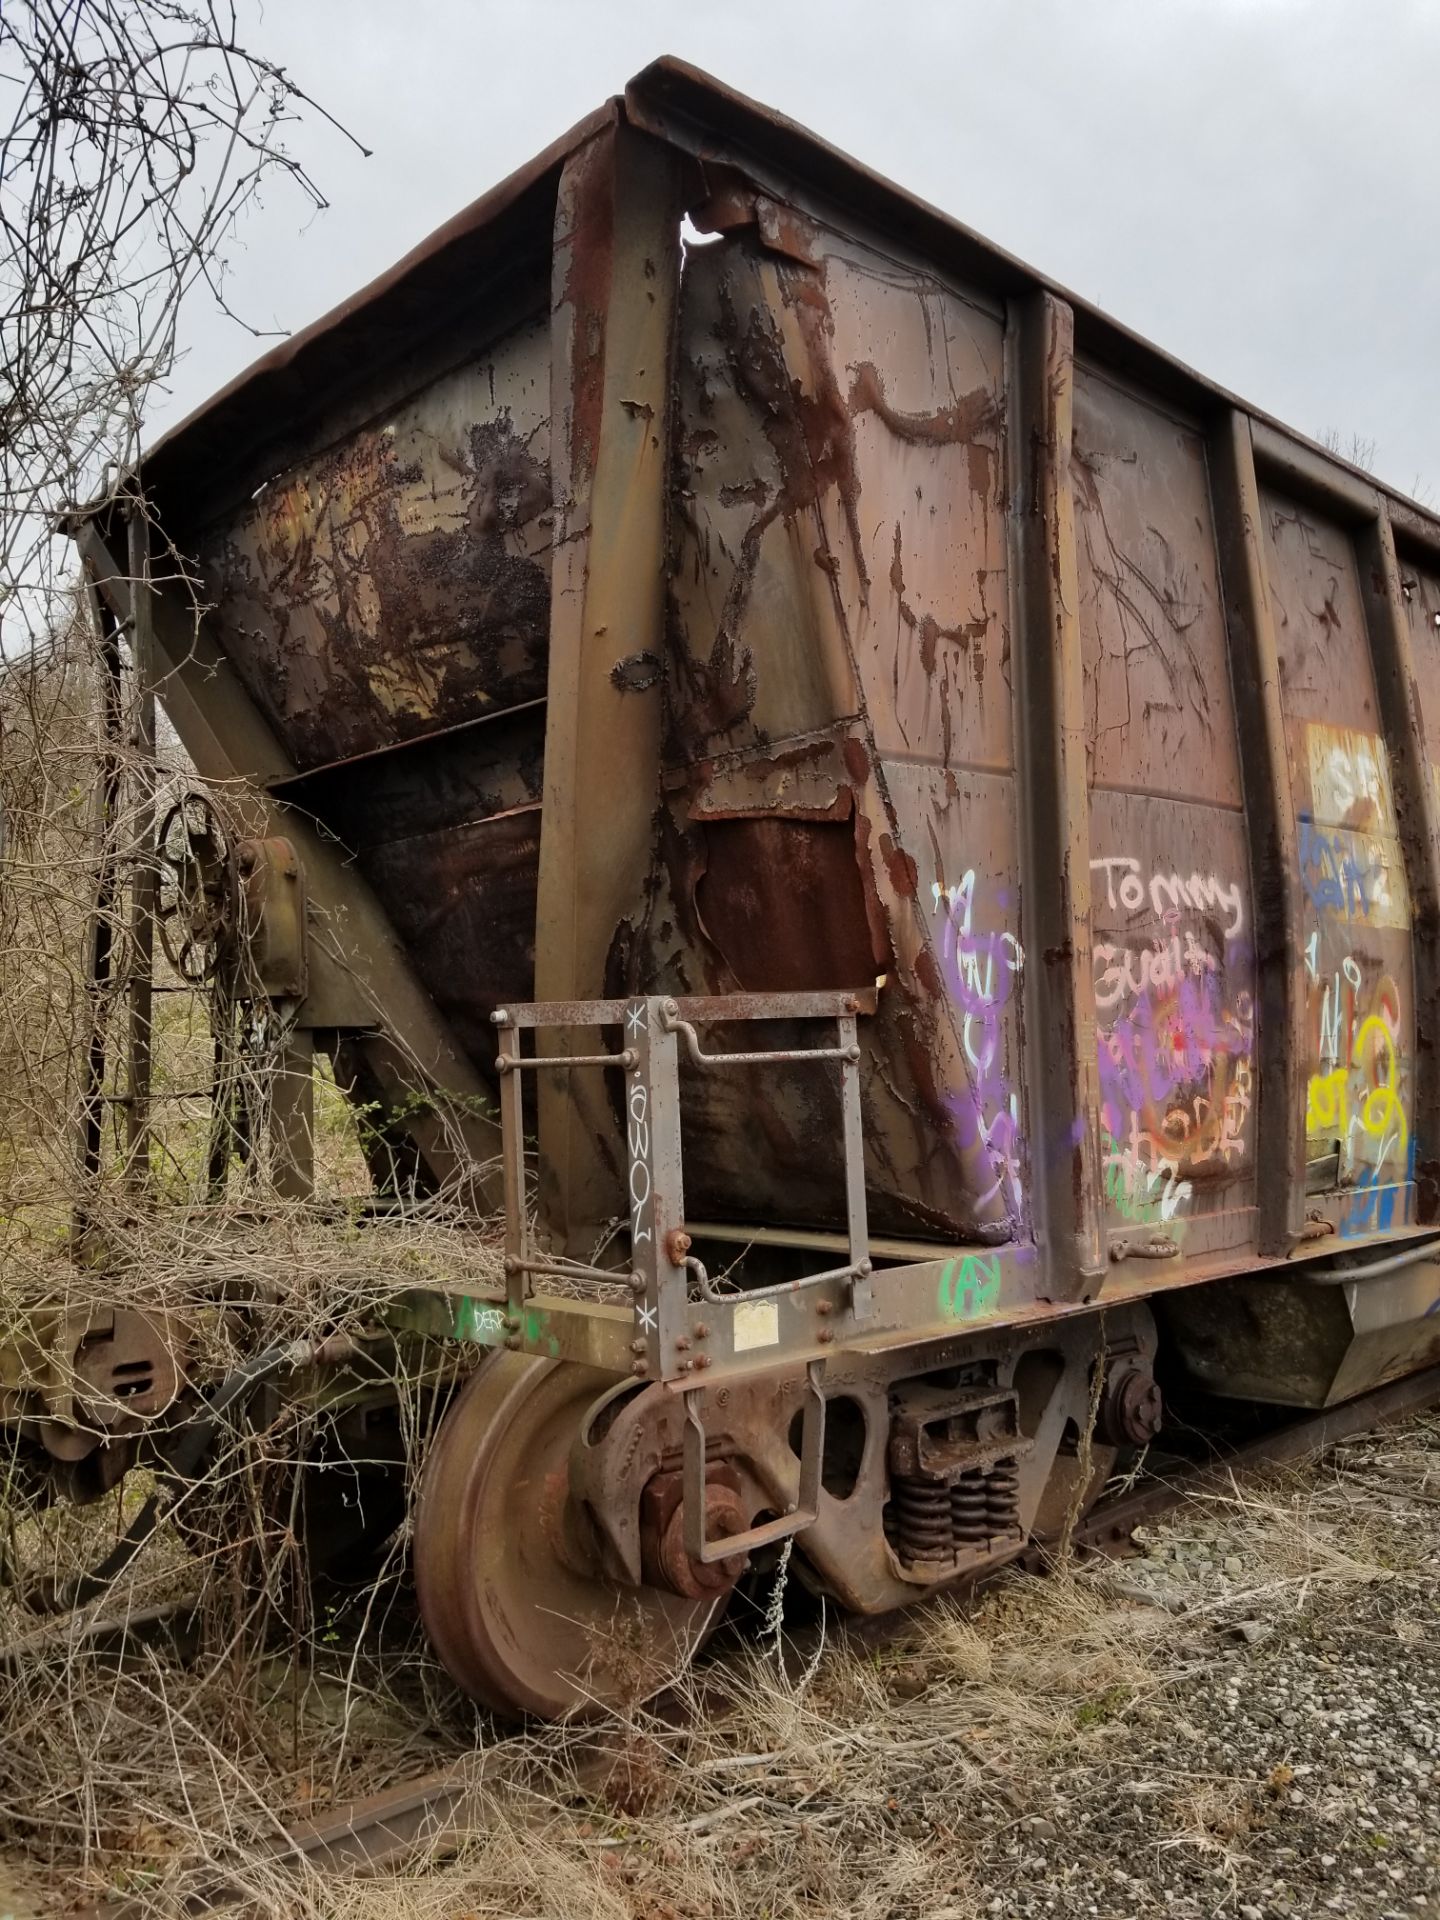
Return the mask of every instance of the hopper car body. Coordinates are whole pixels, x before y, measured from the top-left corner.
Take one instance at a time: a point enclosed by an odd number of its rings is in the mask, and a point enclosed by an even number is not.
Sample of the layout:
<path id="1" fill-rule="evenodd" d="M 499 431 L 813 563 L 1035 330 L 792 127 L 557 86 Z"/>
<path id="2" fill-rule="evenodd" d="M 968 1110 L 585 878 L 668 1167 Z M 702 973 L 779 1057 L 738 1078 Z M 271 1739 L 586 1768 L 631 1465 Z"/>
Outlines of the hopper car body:
<path id="1" fill-rule="evenodd" d="M 354 299 L 262 360 L 154 449 L 142 477 L 149 512 L 191 583 L 136 573 L 115 512 L 77 521 L 76 538 L 101 599 L 153 649 L 159 694 L 203 779 L 248 782 L 266 811 L 246 869 L 300 1066 L 318 1045 L 358 1098 L 386 1103 L 413 1177 L 506 1209 L 506 1290 L 484 1299 L 431 1287 L 396 1306 L 405 1329 L 495 1349 L 445 1423 L 416 1526 L 425 1617 L 458 1679 L 503 1707 L 559 1713 L 607 1689 L 522 1622 L 641 1595 L 655 1649 L 694 1642 L 751 1556 L 792 1534 L 810 1580 L 855 1608 L 884 1609 L 1020 1550 L 1157 1431 L 1156 1364 L 1214 1395 L 1319 1406 L 1440 1358 L 1440 1065 L 1434 1038 L 1440 904 L 1440 520 L 1242 403 L 804 131 L 678 62 L 665 60 Z M 523 1485 L 552 1544 L 518 1543 Z"/>

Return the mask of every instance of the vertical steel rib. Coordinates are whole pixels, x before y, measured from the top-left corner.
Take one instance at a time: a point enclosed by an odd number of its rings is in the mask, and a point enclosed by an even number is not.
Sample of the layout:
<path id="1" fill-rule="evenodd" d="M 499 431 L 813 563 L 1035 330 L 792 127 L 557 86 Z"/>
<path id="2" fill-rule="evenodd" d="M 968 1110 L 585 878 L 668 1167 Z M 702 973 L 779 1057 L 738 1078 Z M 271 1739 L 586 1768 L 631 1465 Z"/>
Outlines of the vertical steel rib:
<path id="1" fill-rule="evenodd" d="M 1440 860 L 1435 783 L 1426 748 L 1410 636 L 1390 518 L 1377 494 L 1377 513 L 1356 534 L 1358 568 L 1382 727 L 1388 749 L 1397 823 L 1410 901 L 1413 990 L 1416 1010 L 1415 1067 L 1411 1137 L 1416 1144 L 1415 1173 L 1418 1220 L 1427 1225 L 1440 1218 L 1440 1059 L 1435 1022 L 1440 999 Z"/>
<path id="2" fill-rule="evenodd" d="M 1254 908 L 1257 1039 L 1256 1181 L 1258 1250 L 1267 1254 L 1284 1254 L 1303 1237 L 1306 1151 L 1304 1071 L 1306 1056 L 1299 859 L 1282 708 L 1278 656 L 1264 567 L 1261 510 L 1248 417 L 1230 408 L 1213 424 L 1208 441 L 1211 495 L 1219 548 L 1232 679 L 1239 734 Z"/>
<path id="3" fill-rule="evenodd" d="M 1106 1273 L 1101 1235 L 1098 1124 L 1099 1099 L 1091 951 L 1089 815 L 1085 757 L 1084 697 L 1073 501 L 1070 478 L 1074 371 L 1073 316 L 1068 305 L 1043 292 L 1012 304 L 1010 311 L 1013 423 L 1010 438 L 1014 474 L 1012 532 L 1017 561 L 1016 740 L 1024 874 L 1025 991 L 1032 1175 L 1036 1225 L 1047 1258 L 1040 1291 L 1064 1300 L 1093 1299 Z"/>

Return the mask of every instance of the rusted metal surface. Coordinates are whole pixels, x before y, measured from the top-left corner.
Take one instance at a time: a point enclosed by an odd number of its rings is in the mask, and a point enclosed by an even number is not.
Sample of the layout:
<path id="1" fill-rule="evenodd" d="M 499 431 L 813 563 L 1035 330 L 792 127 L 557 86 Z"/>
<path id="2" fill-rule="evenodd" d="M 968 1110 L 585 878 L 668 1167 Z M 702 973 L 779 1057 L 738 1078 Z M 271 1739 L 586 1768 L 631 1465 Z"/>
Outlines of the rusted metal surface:
<path id="1" fill-rule="evenodd" d="M 1068 1422 L 1084 1425 L 1093 1365 L 1148 1378 L 1154 1351 L 1154 1328 L 1143 1308 L 1108 1315 L 1103 1333 L 1095 1314 L 1078 1314 L 1064 1325 L 836 1357 L 823 1370 L 780 1368 L 732 1385 L 687 1389 L 683 1397 L 646 1384 L 612 1389 L 582 1422 L 570 1468 L 570 1487 L 599 1530 L 602 1577 L 621 1584 L 646 1578 L 646 1488 L 686 1456 L 692 1481 L 699 1471 L 696 1429 L 707 1438 L 706 1460 L 727 1466 L 741 1517 L 768 1511 L 774 1537 L 793 1531 L 815 1579 L 847 1608 L 871 1614 L 910 1604 L 935 1585 L 1014 1556 L 1028 1532 L 1096 1496 L 1115 1454 L 1111 1442 L 1098 1438 L 1089 1471 L 1065 1443 Z M 743 1533 L 713 1541 L 717 1561 L 747 1543 Z M 943 1517 L 918 1489 L 944 1489 Z M 808 1417 L 817 1390 L 823 1391 L 823 1424 Z M 897 1508 L 896 1475 L 914 1484 Z M 693 1533 L 685 1543 L 693 1562 L 702 1565 Z M 812 1435 L 819 1458 L 806 1461 Z"/>
<path id="2" fill-rule="evenodd" d="M 1302 901 L 1296 821 L 1291 801 L 1279 661 L 1264 564 L 1261 511 L 1249 420 L 1232 408 L 1212 427 L 1208 448 L 1211 489 L 1222 573 L 1248 838 L 1255 968 L 1254 1123 L 1256 1181 L 1256 1248 L 1262 1254 L 1279 1255 L 1302 1242 L 1306 1183 L 1304 1049 L 1306 1011 L 1302 959 Z"/>
<path id="3" fill-rule="evenodd" d="M 1253 1241 L 1255 1045 L 1253 904 L 1216 544 L 1202 437 L 1190 424 L 1087 369 L 1077 373 L 1075 464 L 1091 816 L 1092 932 L 1106 1218 L 1112 1237 L 1133 1246 L 1137 1227 L 1177 1249 L 1201 1235 L 1209 1246 Z"/>
<path id="4" fill-rule="evenodd" d="M 549 329 L 541 315 L 377 422 L 270 481 L 244 511 L 204 541 L 199 559 L 216 635 L 299 771 L 337 761 L 531 701 L 545 693 L 551 532 Z"/>
<path id="5" fill-rule="evenodd" d="M 1022 506 L 1011 531 L 1019 551 L 1023 645 L 1018 649 L 1017 686 L 1023 791 L 1026 936 L 1033 962 L 1026 984 L 1029 1011 L 1031 1128 L 1039 1236 L 1048 1253 L 1045 1294 L 1070 1299 L 1094 1294 L 1104 1273 L 1100 1218 L 1099 1067 L 1092 1010 L 1091 837 L 1083 758 L 1085 688 L 1080 644 L 1077 539 L 1071 480 L 1074 434 L 1073 320 L 1069 309 L 1042 293 L 1014 307 L 1014 361 Z"/>
<path id="6" fill-rule="evenodd" d="M 406 1125 L 417 1151 L 435 1178 L 454 1178 L 482 1204 L 488 1191 L 480 1169 L 498 1150 L 498 1126 L 487 1117 L 488 1088 L 421 986 L 379 902 L 331 836 L 303 811 L 269 809 L 270 836 L 290 839 L 303 863 L 308 899 L 319 920 L 308 954 L 308 1023 L 353 1030 L 349 1044 L 367 1075 L 366 1093 L 411 1113 Z M 295 770 L 207 625 L 173 588 L 154 595 L 151 632 L 167 710 L 200 777 L 220 783 L 246 780 L 262 791 L 270 781 L 294 780 Z M 120 622 L 130 615 L 130 584 L 93 520 L 78 525 L 75 538 L 100 595 Z M 445 1096 L 460 1096 L 459 1111 L 450 1108 Z"/>
<path id="7" fill-rule="evenodd" d="M 1406 864 L 1399 834 L 1389 744 L 1384 736 L 1355 545 L 1345 524 L 1268 487 L 1261 494 L 1269 588 L 1275 623 L 1304 900 L 1302 932 L 1308 1015 L 1305 1065 L 1307 1142 L 1312 1161 L 1337 1156 L 1334 1200 L 1318 1207 L 1345 1236 L 1380 1231 L 1413 1221 L 1415 1002 Z"/>
<path id="8" fill-rule="evenodd" d="M 567 156 L 616 118 L 616 104 L 609 101 L 497 186 L 487 191 L 380 276 L 311 325 L 272 349 L 164 437 L 146 459 L 147 482 L 167 510 L 167 522 L 205 513 L 221 475 L 233 497 L 244 498 L 258 483 L 289 465 L 308 442 L 312 444 L 337 397 L 353 394 L 355 368 L 388 367 L 416 342 L 431 342 L 441 319 L 457 307 L 469 311 L 476 295 L 503 281 L 518 259 L 544 262 L 549 246 L 548 224 L 561 168 Z"/>
<path id="9" fill-rule="evenodd" d="M 584 1715 L 648 1698 L 682 1669 L 717 1618 L 729 1584 L 690 1596 L 648 1584 L 619 1588 L 592 1573 L 574 1531 L 568 1458 L 587 1408 L 613 1384 L 606 1375 L 570 1364 L 505 1353 L 493 1356 L 474 1374 L 449 1412 L 428 1461 L 415 1524 L 415 1570 L 420 1607 L 427 1631 L 453 1677 L 477 1698 L 504 1714 Z"/>
<path id="10" fill-rule="evenodd" d="M 1383 513 L 1365 524 L 1356 540 L 1361 589 L 1375 670 L 1378 710 L 1389 750 L 1394 801 L 1409 898 L 1412 966 L 1416 1013 L 1413 1107 L 1409 1123 L 1415 1142 L 1408 1167 L 1414 1182 L 1416 1218 L 1424 1225 L 1440 1219 L 1440 1162 L 1434 1144 L 1440 1137 L 1440 1058 L 1433 1024 L 1440 1001 L 1440 813 L 1417 681 L 1417 653 L 1391 525 Z"/>
<path id="11" fill-rule="evenodd" d="M 296 1061 L 319 1034 L 352 1096 L 399 1113 L 384 1152 L 409 1177 L 465 1175 L 497 1146 L 491 1103 L 503 1105 L 504 1297 L 421 1294 L 395 1304 L 400 1323 L 495 1349 L 441 1452 L 421 1539 L 433 1632 L 463 1682 L 511 1707 L 573 1704 L 579 1643 L 536 1651 L 540 1599 L 594 1626 L 621 1574 L 653 1626 L 721 1591 L 747 1543 L 792 1531 L 818 1585 L 863 1611 L 1005 1557 L 1093 1492 L 1064 1439 L 1101 1407 L 1100 1455 L 1149 1435 L 1159 1417 L 1149 1300 L 1164 1305 L 1174 1359 L 1222 1389 L 1282 1400 L 1345 1392 L 1433 1354 L 1433 1264 L 1337 1277 L 1316 1248 L 1416 1249 L 1440 1207 L 1440 837 L 1440 522 L 1251 411 L 797 128 L 675 62 L 661 62 L 509 188 L 172 436 L 150 464 L 164 525 L 196 559 L 204 617 L 167 588 L 151 609 L 170 713 L 203 776 L 258 784 L 268 839 L 293 843 L 312 899 Z M 596 1440 L 633 1431 L 637 1454 L 565 1466 L 559 1434 L 604 1380 L 626 1384 Z M 610 1556 L 598 1573 L 563 1518 L 566 1489 L 588 1488 Z M 118 620 L 131 608 L 101 524 L 80 539 Z M 317 390 L 286 419 L 240 417 L 314 373 Z M 523 1473 L 546 1520 L 528 1540 L 508 1482 Z M 462 1148 L 429 1106 L 458 1092 Z M 530 1220 L 526 1157 L 538 1139 L 539 1218 Z M 681 250 L 682 216 L 711 239 Z"/>
<path id="12" fill-rule="evenodd" d="M 199 538 L 211 645 L 267 727 L 238 760 L 350 849 L 471 1071 L 492 1071 L 494 1007 L 525 1000 L 882 988 L 859 1032 L 867 1217 L 882 1236 L 998 1249 L 1032 1301 L 1094 1298 L 1111 1270 L 1163 1251 L 1195 1277 L 1304 1245 L 1310 1231 L 1388 1232 L 1418 1217 L 1411 1167 L 1423 1091 L 1410 922 L 1432 893 L 1401 645 L 1403 603 L 1382 530 L 1380 490 L 1261 421 L 1261 507 L 1237 412 L 1227 441 L 1212 424 L 1215 395 L 1022 269 L 776 118 L 672 62 L 660 64 L 492 209 L 549 261 L 549 311 L 527 310 L 513 274 L 480 347 L 359 366 L 314 433 Z M 708 1221 L 836 1233 L 846 1219 L 839 1101 L 810 1074 L 757 1064 L 682 1085 L 689 1206 Z M 575 1073 L 544 1077 L 540 1113 L 542 1221 L 553 1252 L 584 1257 L 623 1208 L 626 1120 L 618 1091 Z M 372 298 L 381 310 L 441 271 L 453 233 Z M 1373 771 L 1374 818 L 1357 824 L 1343 779 Z M 209 429 L 202 417 L 157 455 L 162 480 Z M 803 1041 L 781 1030 L 718 1050 L 784 1053 Z M 678 259 L 680 214 L 719 236 Z M 364 301 L 295 354 L 354 333 Z M 1260 1099 L 1279 1123 L 1258 1157 Z M 1278 723 L 1295 786 L 1280 792 Z"/>
<path id="13" fill-rule="evenodd" d="M 136 588 L 132 599 L 131 658 L 136 686 L 134 747 L 140 763 L 140 808 L 135 835 L 142 859 L 132 885 L 130 942 L 132 953 L 129 987 L 128 1105 L 125 1114 L 131 1179 L 142 1191 L 150 1178 L 150 1098 L 152 1087 L 153 1017 L 153 973 L 158 874 L 153 856 L 155 836 L 156 673 L 150 629 L 149 526 L 143 513 L 136 512 L 127 523 L 129 571 Z"/>
<path id="14" fill-rule="evenodd" d="M 833 229 L 793 220 L 775 248 L 758 202 L 716 243 L 687 260 L 680 327 L 667 746 L 669 813 L 662 884 L 682 937 L 657 984 L 679 992 L 887 983 L 875 1029 L 866 1033 L 864 1089 L 872 1218 L 899 1231 L 928 1225 L 1003 1239 L 1026 1214 L 1019 1103 L 1018 898 L 1002 877 L 1016 867 L 1009 671 L 1010 626 L 1003 439 L 1004 337 L 1002 320 L 921 274 L 887 270 Z M 713 1218 L 740 1207 L 753 1219 L 838 1220 L 840 1198 L 807 1143 L 834 1122 L 809 1086 L 751 1077 L 686 1106 L 701 1172 L 695 1202 Z M 764 1143 L 743 1183 L 728 1179 L 725 1162 L 741 1111 L 756 1117 Z M 897 343 L 881 366 L 870 351 L 877 337 Z"/>
<path id="15" fill-rule="evenodd" d="M 496 1010 L 504 1122 L 506 1345 L 545 1351 L 527 1331 L 530 1292 L 537 1281 L 608 1282 L 629 1292 L 633 1303 L 629 1371 L 638 1378 L 681 1381 L 760 1350 L 768 1366 L 788 1358 L 796 1343 L 819 1354 L 852 1324 L 870 1320 L 873 1311 L 858 1070 L 857 1014 L 874 1006 L 859 995 L 834 992 L 756 997 L 747 1004 L 641 997 L 618 1001 L 535 1004 Z M 687 1229 L 681 1084 L 734 1078 L 752 1069 L 771 1076 L 790 1070 L 839 1081 L 840 1120 L 831 1151 L 839 1162 L 847 1223 L 844 1263 L 820 1262 L 802 1276 L 724 1299 L 715 1292 Z M 624 1116 L 627 1269 L 609 1269 L 543 1252 L 523 1202 L 525 1152 L 530 1133 L 522 1088 L 526 1077 L 539 1078 L 539 1098 L 561 1074 L 572 1085 L 581 1074 L 620 1101 Z M 709 1036 L 741 1024 L 753 1036 L 756 1024 L 809 1028 L 809 1045 L 716 1049 Z M 615 1029 L 625 1044 L 585 1053 L 575 1037 Z M 778 1294 L 793 1308 L 804 1291 L 804 1314 L 788 1317 L 783 1339 Z M 535 1035 L 535 1053 L 521 1046 L 526 1030 Z M 813 1029 L 821 1021 L 833 1029 L 833 1041 Z"/>
<path id="16" fill-rule="evenodd" d="M 657 662 L 663 649 L 670 358 L 679 281 L 680 178 L 676 156 L 619 125 L 573 155 L 562 174 L 555 216 L 551 328 L 552 462 L 557 541 L 549 672 L 543 807 L 546 822 L 537 875 L 535 993 L 542 998 L 634 991 L 650 944 L 651 902 L 646 878 L 652 863 L 662 705 Z M 611 1212 L 623 1166 L 620 1117 L 603 1090 L 583 1081 L 541 1088 L 542 1197 L 556 1251 L 581 1252 Z"/>

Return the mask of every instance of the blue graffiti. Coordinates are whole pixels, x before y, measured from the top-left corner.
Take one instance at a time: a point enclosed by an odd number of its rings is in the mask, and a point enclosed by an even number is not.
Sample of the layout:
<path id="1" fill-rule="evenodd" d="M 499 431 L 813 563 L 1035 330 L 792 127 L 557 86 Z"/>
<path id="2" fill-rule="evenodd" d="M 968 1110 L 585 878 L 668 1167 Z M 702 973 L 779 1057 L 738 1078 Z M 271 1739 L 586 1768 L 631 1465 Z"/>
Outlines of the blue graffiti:
<path id="1" fill-rule="evenodd" d="M 1360 844 L 1354 835 L 1341 831 L 1327 833 L 1306 820 L 1299 821 L 1299 860 L 1301 877 L 1307 899 L 1318 914 L 1332 913 L 1347 919 L 1370 918 L 1376 869 L 1371 861 L 1355 857 Z"/>
<path id="2" fill-rule="evenodd" d="M 1410 1220 L 1415 1166 L 1415 1143 L 1411 1140 L 1403 1181 L 1396 1181 L 1391 1165 L 1366 1166 L 1359 1170 L 1354 1187 L 1349 1190 L 1338 1228 L 1341 1237 L 1349 1238 L 1386 1232 L 1397 1224 L 1408 1224 Z M 1397 1203 L 1400 1209 L 1400 1220 L 1396 1219 Z"/>

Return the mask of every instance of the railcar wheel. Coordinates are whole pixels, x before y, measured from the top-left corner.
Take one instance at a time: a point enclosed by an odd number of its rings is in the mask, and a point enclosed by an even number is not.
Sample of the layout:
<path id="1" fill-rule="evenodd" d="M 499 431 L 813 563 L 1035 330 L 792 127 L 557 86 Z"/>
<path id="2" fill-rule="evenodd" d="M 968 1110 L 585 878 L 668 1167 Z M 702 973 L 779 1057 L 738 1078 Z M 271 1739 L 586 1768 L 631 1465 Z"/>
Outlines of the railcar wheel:
<path id="1" fill-rule="evenodd" d="M 609 1375 L 572 1363 L 503 1352 L 492 1355 L 469 1379 L 443 1421 L 423 1472 L 414 1530 L 415 1577 L 420 1610 L 428 1636 L 453 1679 L 472 1697 L 503 1716 L 580 1717 L 649 1698 L 677 1677 L 716 1622 L 728 1598 L 728 1585 L 691 1599 L 650 1586 L 630 1587 L 611 1582 L 587 1566 L 585 1523 L 569 1493 L 569 1455 L 586 1410 L 612 1382 Z"/>

